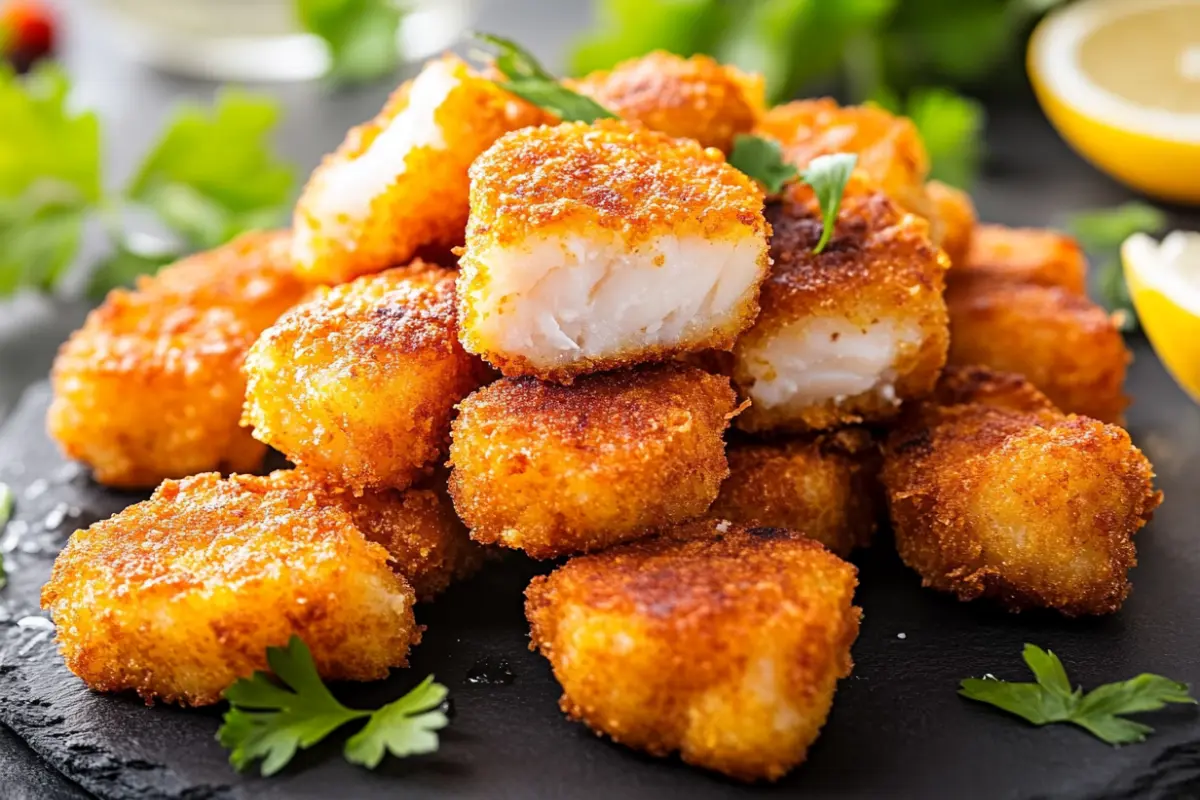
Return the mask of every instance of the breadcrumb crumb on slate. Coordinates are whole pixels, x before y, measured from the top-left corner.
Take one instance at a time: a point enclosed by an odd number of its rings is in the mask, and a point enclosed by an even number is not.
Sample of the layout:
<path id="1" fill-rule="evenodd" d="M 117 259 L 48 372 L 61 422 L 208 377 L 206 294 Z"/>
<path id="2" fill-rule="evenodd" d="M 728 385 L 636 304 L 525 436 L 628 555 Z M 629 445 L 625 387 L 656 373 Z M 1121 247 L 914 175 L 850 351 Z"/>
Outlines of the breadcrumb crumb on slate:
<path id="1" fill-rule="evenodd" d="M 808 187 L 797 186 L 766 209 L 774 231 L 771 241 L 772 271 L 760 295 L 761 312 L 754 326 L 735 344 L 733 372 L 735 382 L 753 403 L 738 419 L 738 427 L 753 432 L 818 430 L 851 423 L 884 421 L 896 415 L 901 401 L 923 396 L 932 389 L 947 354 L 948 324 L 943 295 L 946 256 L 929 241 L 926 221 L 900 211 L 873 183 L 856 175 L 848 183 L 832 239 L 821 254 L 812 253 L 824 227 L 816 200 Z"/>
<path id="2" fill-rule="evenodd" d="M 970 254 L 973 235 L 977 225 L 976 213 L 972 199 L 966 192 L 938 181 L 931 181 L 925 186 L 943 230 L 941 245 L 949 258 L 952 266 L 961 268 L 967 261 Z"/>
<path id="3" fill-rule="evenodd" d="M 1077 241 L 1068 235 L 1054 230 L 1029 228 L 1013 228 L 997 225 L 984 224 L 976 226 L 972 234 L 970 248 L 963 269 L 954 271 L 950 276 L 950 281 L 984 278 L 1057 287 L 1080 296 L 1085 295 L 1087 266 L 1085 257 Z"/>
<path id="4" fill-rule="evenodd" d="M 454 300 L 455 272 L 417 261 L 410 265 L 321 290 L 313 299 L 294 308 L 263 334 L 247 356 L 246 370 L 249 380 L 243 423 L 254 427 L 254 436 L 281 451 L 289 460 L 357 493 L 370 488 L 406 488 L 421 478 L 445 452 L 454 405 L 491 375 L 482 362 L 463 351 L 459 343 Z"/>
<path id="5" fill-rule="evenodd" d="M 582 377 L 570 386 L 540 382 L 533 378 L 501 379 L 464 399 L 452 429 L 450 490 L 455 507 L 476 541 L 520 549 L 537 559 L 597 550 L 644 535 L 649 531 L 701 516 L 709 508 L 728 472 L 722 435 L 736 410 L 736 399 L 728 380 L 679 364 Z"/>
<path id="6" fill-rule="evenodd" d="M 883 514 L 884 499 L 879 481 L 880 455 L 878 446 L 868 431 L 852 428 L 834 432 L 766 442 L 734 441 L 727 450 L 730 474 L 721 487 L 720 493 L 707 515 L 714 520 L 726 519 L 741 524 L 783 528 L 799 532 L 821 543 L 840 556 L 845 557 L 855 548 L 868 546 Z"/>
<path id="7" fill-rule="evenodd" d="M 535 578 L 526 592 L 526 613 L 531 624 L 532 642 L 549 660 L 563 691 L 561 706 L 569 716 L 623 744 L 661 757 L 678 751 L 685 762 L 744 780 L 775 780 L 802 762 L 828 716 L 837 682 L 851 673 L 850 649 L 858 633 L 861 611 L 851 603 L 856 583 L 856 569 L 810 539 L 782 529 L 744 527 L 725 521 L 703 521 L 680 526 L 658 537 L 573 559 L 548 576 Z"/>
<path id="8" fill-rule="evenodd" d="M 768 272 L 767 226 L 762 214 L 763 194 L 755 182 L 726 163 L 718 150 L 701 148 L 697 143 L 609 120 L 590 125 L 579 123 L 527 129 L 504 136 L 471 166 L 471 207 L 459 286 L 463 345 L 510 376 L 529 375 L 568 383 L 576 375 L 646 362 L 710 348 L 727 349 L 756 316 L 758 288 Z"/>
<path id="9" fill-rule="evenodd" d="M 284 645 L 295 634 L 311 649 L 319 674 L 326 680 L 376 680 L 386 676 L 390 668 L 405 666 L 408 650 L 422 638 L 413 616 L 414 593 L 408 583 L 388 566 L 388 551 L 365 538 L 351 513 L 311 492 L 276 490 L 269 479 L 239 476 L 224 481 L 213 472 L 178 481 L 166 481 L 149 499 L 73 535 L 58 557 L 41 599 L 56 623 L 58 645 L 68 668 L 97 691 L 136 690 L 149 704 L 157 700 L 195 706 L 216 703 L 229 684 L 266 666 L 265 647 Z"/>
<path id="10" fill-rule="evenodd" d="M 452 55 L 428 62 L 416 78 L 401 85 L 374 119 L 350 130 L 341 146 L 315 170 L 295 208 L 293 253 L 297 271 L 311 280 L 333 284 L 402 264 L 425 252 L 446 250 L 460 244 L 468 212 L 468 166 L 503 133 L 546 120 L 544 112 L 506 92 Z"/>
<path id="11" fill-rule="evenodd" d="M 921 576 L 924 585 L 955 594 L 962 600 L 993 598 L 1012 611 L 1051 607 L 1069 616 L 1105 614 L 1119 610 L 1130 589 L 1126 572 L 1137 563 L 1132 536 L 1150 519 L 1162 496 L 1152 487 L 1153 468 L 1122 428 L 1077 415 L 1064 415 L 1018 376 L 949 368 L 936 400 L 914 405 L 886 441 L 883 477 L 888 494 L 895 539 L 901 558 Z"/>
<path id="12" fill-rule="evenodd" d="M 950 317 L 950 343 L 948 363 L 961 366 L 980 365 L 1023 375 L 1064 411 L 1085 415 L 1103 421 L 1123 425 L 1124 411 L 1130 402 L 1123 392 L 1127 366 L 1132 359 L 1119 330 L 1108 312 L 1085 297 L 1062 287 L 1027 284 L 982 278 L 953 280 L 945 295 Z"/>
<path id="13" fill-rule="evenodd" d="M 619 63 L 611 69 L 593 72 L 577 80 L 563 81 L 568 87 L 591 98 L 621 117 L 674 137 L 695 139 L 703 146 L 730 152 L 735 135 L 750 132 L 765 108 L 765 84 L 761 75 L 745 73 L 733 66 L 721 64 L 708 56 L 698 55 L 686 58 L 663 51 L 656 51 Z"/>
<path id="14" fill-rule="evenodd" d="M 267 450 L 238 425 L 245 388 L 241 367 L 247 350 L 260 333 L 309 289 L 293 276 L 287 254 L 291 235 L 280 231 L 247 234 L 222 247 L 186 258 L 151 277 L 140 278 L 135 290 L 115 289 L 61 348 L 50 373 L 55 396 L 47 416 L 48 431 L 68 456 L 89 465 L 98 483 L 123 488 L 153 487 L 163 480 L 211 470 L 255 471 Z"/>

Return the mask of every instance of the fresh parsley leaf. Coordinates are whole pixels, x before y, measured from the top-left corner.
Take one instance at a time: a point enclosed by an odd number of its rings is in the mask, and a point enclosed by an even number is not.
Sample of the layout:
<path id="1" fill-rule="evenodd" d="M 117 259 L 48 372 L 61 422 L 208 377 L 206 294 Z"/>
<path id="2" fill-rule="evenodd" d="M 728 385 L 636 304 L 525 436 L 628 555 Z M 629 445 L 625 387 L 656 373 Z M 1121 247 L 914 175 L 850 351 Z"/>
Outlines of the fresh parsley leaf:
<path id="1" fill-rule="evenodd" d="M 907 97 L 905 111 L 920 133 L 930 157 L 932 178 L 963 189 L 969 189 L 977 174 L 982 155 L 983 133 L 986 122 L 986 114 L 981 104 L 976 101 L 945 89 L 917 89 Z"/>
<path id="2" fill-rule="evenodd" d="M 728 158 L 729 164 L 757 181 L 771 194 L 777 194 L 786 183 L 799 177 L 799 170 L 785 159 L 780 144 L 773 139 L 747 134 L 740 134 L 735 137 L 733 147 Z"/>
<path id="3" fill-rule="evenodd" d="M 220 93 L 211 112 L 188 104 L 180 108 L 128 187 L 126 196 L 150 209 L 198 250 L 214 247 L 247 230 L 271 226 L 285 218 L 295 176 L 293 168 L 275 157 L 268 140 L 279 119 L 279 105 L 272 99 L 233 89 Z"/>
<path id="4" fill-rule="evenodd" d="M 727 31 L 729 22 L 736 16 L 734 6 L 742 6 L 723 0 L 602 0 L 597 5 L 597 20 L 574 45 L 569 57 L 572 74 L 581 75 L 595 70 L 608 68 L 621 61 L 659 49 L 688 56 L 698 53 L 712 53 Z"/>
<path id="5" fill-rule="evenodd" d="M 399 65 L 401 56 L 398 35 L 404 12 L 397 0 L 295 0 L 295 10 L 302 27 L 324 40 L 330 53 L 331 63 L 329 77 L 340 82 L 360 82 L 380 77 L 394 71 Z"/>
<path id="6" fill-rule="evenodd" d="M 959 692 L 963 697 L 995 706 L 1037 725 L 1061 722 L 1076 724 L 1107 743 L 1115 745 L 1142 741 L 1153 729 L 1143 724 L 1120 718 L 1124 715 L 1162 709 L 1168 703 L 1197 703 L 1185 685 L 1157 675 L 1143 674 L 1127 681 L 1103 685 L 1084 695 L 1081 689 L 1072 690 L 1062 663 L 1054 654 L 1027 643 L 1022 656 L 1035 676 L 1036 683 L 1012 683 L 991 678 L 962 680 Z"/>
<path id="7" fill-rule="evenodd" d="M 800 175 L 801 179 L 812 188 L 817 198 L 823 218 L 823 230 L 819 241 L 813 249 L 813 253 L 818 254 L 822 252 L 832 236 L 846 185 L 857 163 L 857 155 L 851 154 L 839 153 L 814 158 Z"/>
<path id="8" fill-rule="evenodd" d="M 231 706 L 216 737 L 230 752 L 230 762 L 240 771 L 261 758 L 261 775 L 271 776 L 288 764 L 298 750 L 312 746 L 349 722 L 367 718 L 367 724 L 345 744 L 344 755 L 350 762 L 374 768 L 388 751 L 399 757 L 434 751 L 438 748 L 437 731 L 449 723 L 440 707 L 448 690 L 430 676 L 405 696 L 376 710 L 350 709 L 338 701 L 320 679 L 311 652 L 299 637 L 292 636 L 286 648 L 267 647 L 267 660 L 274 677 L 258 671 L 250 678 L 239 679 L 224 693 Z"/>
<path id="9" fill-rule="evenodd" d="M 550 111 L 566 122 L 577 121 L 591 123 L 601 119 L 617 118 L 615 114 L 590 98 L 575 92 L 564 86 L 536 60 L 534 56 L 512 40 L 486 33 L 473 33 L 471 37 L 492 46 L 497 50 L 494 63 L 497 69 L 505 76 L 506 80 L 497 84 L 507 91 L 537 106 Z"/>
<path id="10" fill-rule="evenodd" d="M 1136 313 L 1125 281 L 1120 259 L 1120 246 L 1129 236 L 1139 232 L 1158 234 L 1168 226 L 1166 213 L 1141 201 L 1130 201 L 1108 209 L 1095 209 L 1079 212 L 1068 218 L 1067 228 L 1079 241 L 1082 247 L 1097 261 L 1098 287 L 1101 303 L 1114 314 L 1119 328 L 1124 331 L 1134 331 L 1138 325 Z"/>
<path id="11" fill-rule="evenodd" d="M 0 534 L 3 533 L 12 514 L 14 503 L 14 493 L 10 486 L 0 482 Z M 3 589 L 7 584 L 8 579 L 3 556 L 0 554 L 0 589 Z"/>

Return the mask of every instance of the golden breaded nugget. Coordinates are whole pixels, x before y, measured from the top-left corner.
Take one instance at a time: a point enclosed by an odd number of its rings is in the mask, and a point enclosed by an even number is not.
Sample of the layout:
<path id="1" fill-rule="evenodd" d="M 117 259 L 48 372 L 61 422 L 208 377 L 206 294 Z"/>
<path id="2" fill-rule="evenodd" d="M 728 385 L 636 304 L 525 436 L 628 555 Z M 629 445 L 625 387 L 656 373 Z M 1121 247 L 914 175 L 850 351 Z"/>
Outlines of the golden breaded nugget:
<path id="1" fill-rule="evenodd" d="M 997 372 L 982 366 L 953 366 L 944 370 L 933 394 L 929 399 L 936 406 L 943 406 L 967 404 L 981 404 L 1014 411 L 1059 413 L 1059 409 L 1045 395 L 1022 376 L 1013 373 Z"/>
<path id="2" fill-rule="evenodd" d="M 715 520 L 725 519 L 741 524 L 783 528 L 805 534 L 844 558 L 855 548 L 868 546 L 882 514 L 883 499 L 878 477 L 880 464 L 879 449 L 867 430 L 852 428 L 808 437 L 762 442 L 736 442 L 726 449 L 730 472 L 707 516 Z"/>
<path id="3" fill-rule="evenodd" d="M 535 578 L 525 593 L 534 646 L 547 657 L 564 692 L 560 705 L 569 716 L 621 743 L 661 757 L 678 750 L 685 762 L 744 780 L 777 779 L 802 762 L 828 716 L 838 680 L 851 672 L 850 648 L 858 634 L 861 611 L 852 604 L 857 570 L 812 540 L 778 528 L 746 528 L 724 521 L 704 521 L 681 526 L 658 537 L 572 560 L 548 576 Z"/>
<path id="4" fill-rule="evenodd" d="M 40 600 L 56 621 L 58 644 L 68 668 L 97 691 L 135 690 L 149 703 L 158 700 L 196 706 L 215 703 L 236 679 L 266 668 L 265 647 L 285 645 L 293 634 L 301 637 L 310 649 L 323 679 L 373 680 L 385 677 L 391 667 L 405 666 L 408 649 L 422 638 L 412 612 L 414 597 L 411 587 L 388 567 L 388 551 L 364 537 L 349 512 L 306 491 L 276 491 L 267 479 L 238 476 L 225 481 L 213 472 L 178 481 L 166 481 L 151 498 L 73 535 L 59 556 Z"/>
<path id="5" fill-rule="evenodd" d="M 792 102 L 769 109 L 759 122 L 755 133 L 776 139 L 782 144 L 787 160 L 802 169 L 817 157 L 841 152 L 858 154 L 858 166 L 905 210 L 929 221 L 931 239 L 936 246 L 942 244 L 943 228 L 936 207 L 926 188 L 926 177 L 929 171 L 929 158 L 919 132 L 911 121 L 875 106 L 841 106 L 830 97 Z"/>
<path id="6" fill-rule="evenodd" d="M 1122 428 L 1047 408 L 1033 389 L 1013 389 L 1014 375 L 997 382 L 980 369 L 964 373 L 950 368 L 946 378 L 958 384 L 941 393 L 943 399 L 967 400 L 959 404 L 918 403 L 886 440 L 884 474 L 897 548 L 903 560 L 921 576 L 924 585 L 956 594 L 961 600 L 992 597 L 1013 611 L 1037 607 L 1054 608 L 1069 616 L 1112 613 L 1119 608 L 1130 590 L 1126 573 L 1136 562 L 1132 535 L 1150 519 L 1162 496 L 1152 487 L 1153 469 Z"/>
<path id="7" fill-rule="evenodd" d="M 723 435 L 737 403 L 729 381 L 688 366 L 676 364 L 582 377 L 569 387 L 528 379 L 502 379 L 464 399 L 454 424 L 450 458 L 453 469 L 448 486 L 455 506 L 476 541 L 521 549 L 536 559 L 596 550 L 705 514 L 728 473 Z"/>
<path id="8" fill-rule="evenodd" d="M 1023 375 L 1064 411 L 1092 417 L 1103 422 L 1120 424 L 1129 401 L 1122 391 L 1127 366 L 1131 358 L 1118 328 L 1107 312 L 1086 298 L 1063 288 L 994 280 L 954 280 L 945 295 L 950 317 L 950 345 L 948 363 L 960 366 L 981 365 Z"/>
<path id="9" fill-rule="evenodd" d="M 954 271 L 951 281 L 984 278 L 1059 287 L 1081 296 L 1086 292 L 1086 259 L 1076 240 L 1066 234 L 1047 229 L 1013 228 L 997 225 L 977 225 L 971 237 L 971 245 L 963 269 Z"/>
<path id="10" fill-rule="evenodd" d="M 463 344 L 510 376 L 529 375 L 566 382 L 576 375 L 666 358 L 707 348 L 728 349 L 756 315 L 758 289 L 767 272 L 767 225 L 762 216 L 763 194 L 755 182 L 726 163 L 718 151 L 610 119 L 593 125 L 573 123 L 506 134 L 471 166 L 471 210 L 459 286 Z"/>
<path id="11" fill-rule="evenodd" d="M 249 379 L 243 422 L 254 427 L 255 437 L 283 452 L 292 462 L 358 494 L 369 488 L 408 488 L 445 452 L 454 405 L 487 378 L 483 363 L 461 350 L 455 313 L 455 272 L 421 262 L 416 263 L 322 290 L 312 299 L 291 310 L 263 334 L 247 356 L 246 371 Z"/>
<path id="12" fill-rule="evenodd" d="M 749 431 L 806 431 L 865 421 L 883 421 L 897 414 L 899 402 L 929 393 L 945 360 L 948 335 L 946 311 L 942 295 L 946 257 L 929 241 L 926 221 L 903 212 L 870 182 L 855 176 L 847 186 L 832 239 L 820 255 L 812 253 L 824 227 L 815 197 L 807 186 L 798 186 L 768 206 L 767 217 L 774 231 L 771 241 L 772 271 L 760 294 L 761 311 L 755 325 L 736 342 L 733 378 L 753 404 L 739 419 L 738 426 Z"/>
<path id="13" fill-rule="evenodd" d="M 703 146 L 730 152 L 736 134 L 750 133 L 765 105 L 765 84 L 761 75 L 745 73 L 733 66 L 723 65 L 708 56 L 700 55 L 685 58 L 663 51 L 656 51 L 619 63 L 610 70 L 597 71 L 577 80 L 563 81 L 568 87 L 590 97 L 624 119 L 639 122 L 650 128 L 675 137 L 695 139 Z"/>
<path id="14" fill-rule="evenodd" d="M 967 193 L 938 181 L 930 181 L 926 188 L 942 226 L 943 234 L 941 245 L 954 267 L 961 267 L 967 262 L 971 249 L 972 238 L 977 225 L 976 213 L 973 202 Z"/>
<path id="15" fill-rule="evenodd" d="M 287 255 L 290 236 L 285 232 L 249 233 L 222 247 L 184 259 L 153 277 L 139 279 L 136 290 L 114 290 L 60 349 L 52 371 L 54 399 L 46 418 L 49 432 L 68 456 L 90 465 L 97 481 L 110 486 L 137 488 L 209 470 L 255 471 L 267 450 L 238 425 L 246 382 L 240 371 L 246 351 L 265 327 L 301 298 L 308 288 L 293 276 Z"/>
<path id="16" fill-rule="evenodd" d="M 350 130 L 340 147 L 315 170 L 295 207 L 293 255 L 298 272 L 310 280 L 337 283 L 405 263 L 431 249 L 442 251 L 461 243 L 468 212 L 468 166 L 503 133 L 546 120 L 545 113 L 496 86 L 451 54 L 426 64 L 419 76 L 399 87 L 376 118 Z"/>

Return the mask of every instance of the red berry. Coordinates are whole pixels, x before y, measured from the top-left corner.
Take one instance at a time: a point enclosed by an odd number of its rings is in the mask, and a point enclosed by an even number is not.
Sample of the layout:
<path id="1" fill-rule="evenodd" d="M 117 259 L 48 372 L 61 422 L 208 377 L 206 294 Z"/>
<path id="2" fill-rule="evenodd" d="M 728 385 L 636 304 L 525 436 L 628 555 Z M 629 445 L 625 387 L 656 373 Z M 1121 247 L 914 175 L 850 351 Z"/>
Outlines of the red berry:
<path id="1" fill-rule="evenodd" d="M 55 21 L 49 8 L 38 0 L 9 0 L 0 5 L 0 41 L 3 45 L 3 56 L 13 62 L 20 69 L 26 68 L 36 60 L 50 54 L 54 47 L 55 35 Z"/>

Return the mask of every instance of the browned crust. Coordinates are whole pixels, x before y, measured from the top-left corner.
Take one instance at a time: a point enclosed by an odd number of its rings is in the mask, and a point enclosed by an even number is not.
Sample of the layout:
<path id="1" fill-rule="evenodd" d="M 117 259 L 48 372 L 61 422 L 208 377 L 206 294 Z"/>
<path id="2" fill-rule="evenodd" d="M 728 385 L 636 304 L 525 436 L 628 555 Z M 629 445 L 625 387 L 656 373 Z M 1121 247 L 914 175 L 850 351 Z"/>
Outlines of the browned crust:
<path id="1" fill-rule="evenodd" d="M 973 235 L 977 225 L 977 217 L 972 199 L 966 192 L 938 181 L 929 181 L 926 190 L 942 225 L 943 233 L 941 245 L 949 258 L 952 266 L 961 267 L 968 262 L 971 251 Z"/>
<path id="2" fill-rule="evenodd" d="M 1075 295 L 1084 296 L 1086 292 L 1086 260 L 1078 243 L 1068 235 L 1054 230 L 1030 228 L 1013 228 L 997 225 L 981 224 L 974 227 L 969 251 L 962 270 L 954 273 L 951 280 L 955 282 L 981 278 L 1059 287 Z"/>

